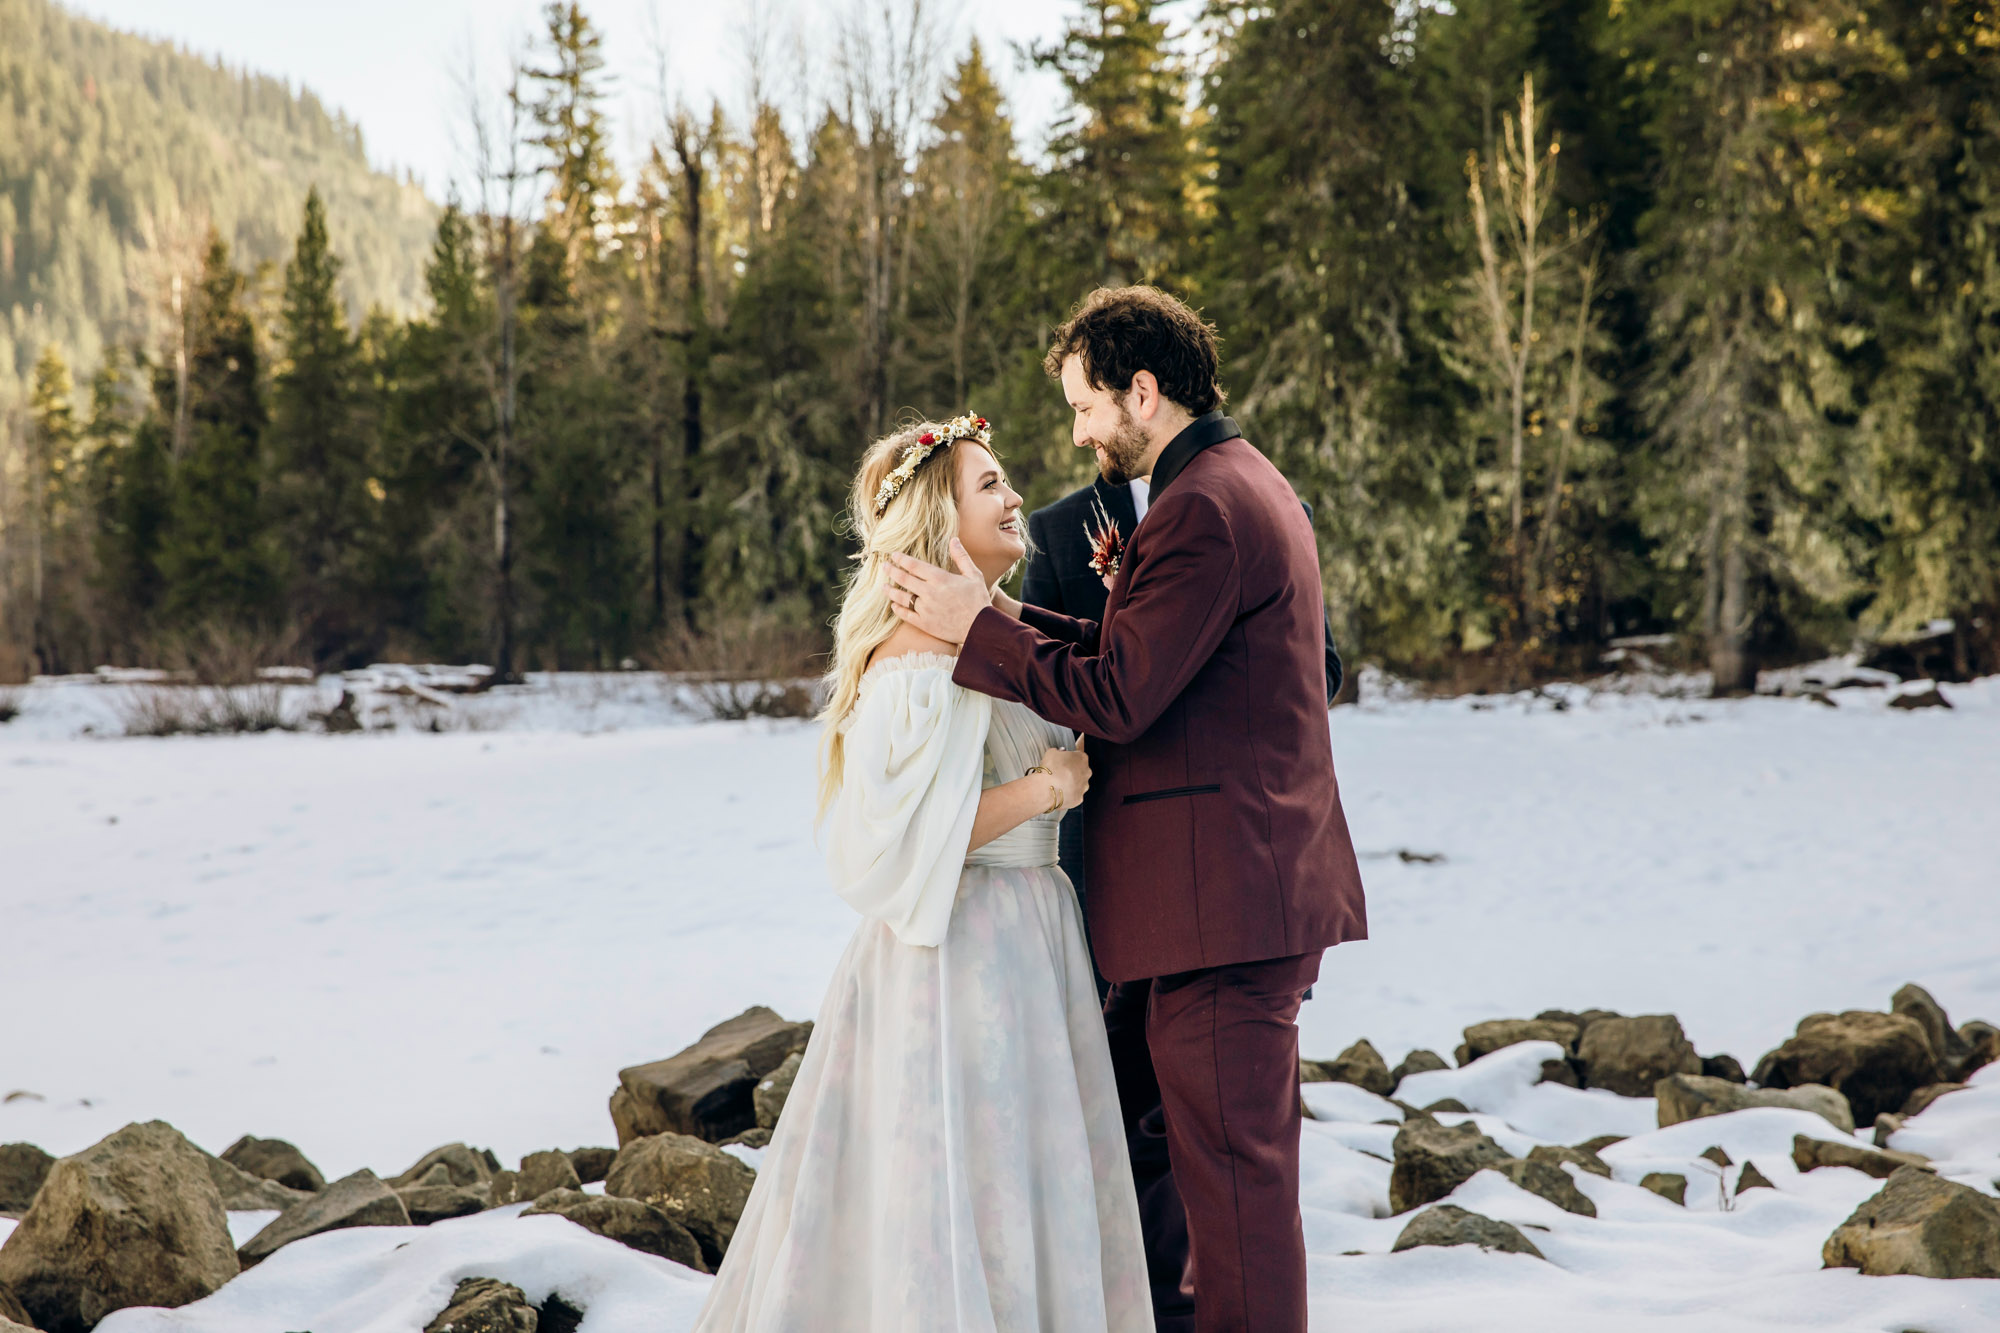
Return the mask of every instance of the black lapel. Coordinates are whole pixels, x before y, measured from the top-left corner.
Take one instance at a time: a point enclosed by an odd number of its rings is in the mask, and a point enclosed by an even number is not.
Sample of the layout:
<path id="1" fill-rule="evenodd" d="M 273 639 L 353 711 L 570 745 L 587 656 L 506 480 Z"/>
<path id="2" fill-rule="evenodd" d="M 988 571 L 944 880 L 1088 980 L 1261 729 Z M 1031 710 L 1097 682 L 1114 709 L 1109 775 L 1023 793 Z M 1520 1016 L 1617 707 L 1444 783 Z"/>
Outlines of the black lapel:
<path id="1" fill-rule="evenodd" d="M 1185 467 L 1200 451 L 1219 443 L 1242 436 L 1234 420 L 1217 409 L 1195 419 L 1166 446 L 1155 465 L 1149 495 L 1149 508 Z"/>
<path id="2" fill-rule="evenodd" d="M 1129 538 L 1137 523 L 1137 515 L 1130 484 L 1112 486 L 1100 476 L 1093 481 L 1093 489 L 1097 502 L 1102 504 L 1113 520 L 1121 534 Z"/>

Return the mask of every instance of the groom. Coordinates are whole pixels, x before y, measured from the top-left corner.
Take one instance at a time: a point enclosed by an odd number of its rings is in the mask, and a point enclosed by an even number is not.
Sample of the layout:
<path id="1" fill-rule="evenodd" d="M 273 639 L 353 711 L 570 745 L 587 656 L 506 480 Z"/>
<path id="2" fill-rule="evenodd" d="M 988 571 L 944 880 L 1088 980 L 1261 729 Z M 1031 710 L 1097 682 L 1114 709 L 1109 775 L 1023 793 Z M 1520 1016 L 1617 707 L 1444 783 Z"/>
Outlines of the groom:
<path id="1" fill-rule="evenodd" d="M 891 601 L 901 618 L 962 649 L 953 678 L 963 687 L 1015 702 L 1084 734 L 1096 777 L 1085 808 L 1091 936 L 1099 969 L 1113 985 L 1106 1016 L 1142 1015 L 1144 1043 L 1113 1041 L 1121 1097 L 1144 1103 L 1156 1082 L 1174 1183 L 1185 1206 L 1187 1251 L 1182 1288 L 1192 1293 L 1197 1333 L 1303 1333 L 1307 1322 L 1305 1257 L 1298 1204 L 1300 1126 L 1296 1013 L 1328 946 L 1366 936 L 1362 888 L 1335 781 L 1326 712 L 1323 603 L 1313 531 L 1288 483 L 1222 412 L 1214 332 L 1182 302 L 1149 287 L 1093 291 L 1056 335 L 1045 363 L 1074 411 L 1073 442 L 1092 449 L 1108 483 L 1151 475 L 1149 514 L 1127 543 L 1100 622 L 1071 618 L 993 594 L 955 543 L 956 574 L 900 556 Z M 1177 1237 L 1149 1232 L 1149 1261 L 1159 1266 Z"/>

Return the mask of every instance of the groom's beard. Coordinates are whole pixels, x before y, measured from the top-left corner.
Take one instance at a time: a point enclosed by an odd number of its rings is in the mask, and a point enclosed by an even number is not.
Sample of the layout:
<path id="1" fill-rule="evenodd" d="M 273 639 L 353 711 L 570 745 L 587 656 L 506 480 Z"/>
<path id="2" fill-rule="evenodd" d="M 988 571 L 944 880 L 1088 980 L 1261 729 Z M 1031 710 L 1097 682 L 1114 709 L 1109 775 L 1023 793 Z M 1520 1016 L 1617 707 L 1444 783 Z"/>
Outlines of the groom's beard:
<path id="1" fill-rule="evenodd" d="M 1142 428 L 1126 409 L 1121 408 L 1121 418 L 1108 439 L 1091 441 L 1093 447 L 1101 452 L 1100 473 L 1106 483 L 1115 486 L 1127 484 L 1136 478 L 1150 443 Z"/>

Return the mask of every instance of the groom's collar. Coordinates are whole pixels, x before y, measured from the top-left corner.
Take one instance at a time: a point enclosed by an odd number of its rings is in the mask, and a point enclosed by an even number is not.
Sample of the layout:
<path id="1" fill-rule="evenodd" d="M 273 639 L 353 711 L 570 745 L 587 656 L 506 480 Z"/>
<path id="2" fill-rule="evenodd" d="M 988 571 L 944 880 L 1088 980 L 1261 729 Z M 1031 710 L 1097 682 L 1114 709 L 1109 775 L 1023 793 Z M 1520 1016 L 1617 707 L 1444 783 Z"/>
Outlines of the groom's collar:
<path id="1" fill-rule="evenodd" d="M 1234 420 L 1217 408 L 1197 418 L 1181 431 L 1164 449 L 1155 465 L 1150 484 L 1149 505 L 1157 503 L 1162 493 L 1194 457 L 1204 449 L 1231 439 L 1240 438 L 1241 432 Z"/>

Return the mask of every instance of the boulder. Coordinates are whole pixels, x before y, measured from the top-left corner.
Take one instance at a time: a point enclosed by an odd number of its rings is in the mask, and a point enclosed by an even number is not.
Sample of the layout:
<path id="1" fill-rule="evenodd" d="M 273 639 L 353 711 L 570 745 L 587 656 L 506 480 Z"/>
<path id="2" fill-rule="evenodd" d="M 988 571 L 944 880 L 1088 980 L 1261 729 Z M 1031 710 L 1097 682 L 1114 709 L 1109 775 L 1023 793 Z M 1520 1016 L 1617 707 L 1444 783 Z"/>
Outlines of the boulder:
<path id="1" fill-rule="evenodd" d="M 1629 1097 L 1650 1097 L 1657 1082 L 1674 1074 L 1702 1074 L 1702 1062 L 1674 1015 L 1647 1015 L 1634 1017 L 1605 1017 L 1591 1023 L 1584 1031 L 1577 1050 L 1577 1059 L 1583 1070 L 1585 1086 L 1604 1089 Z"/>
<path id="2" fill-rule="evenodd" d="M 18 1214 L 26 1211 L 32 1203 L 35 1195 L 57 1159 L 35 1145 L 26 1143 L 0 1144 L 0 1214 Z"/>
<path id="3" fill-rule="evenodd" d="M 1407 1224 L 1392 1246 L 1392 1254 L 1423 1246 L 1476 1245 L 1483 1249 L 1543 1258 L 1539 1250 L 1516 1227 L 1449 1204 L 1439 1204 L 1425 1209 Z"/>
<path id="4" fill-rule="evenodd" d="M 1734 1056 L 1726 1054 L 1701 1057 L 1701 1068 L 1698 1072 L 1705 1076 L 1717 1078 L 1740 1085 L 1746 1083 L 1747 1076 L 1740 1063 Z"/>
<path id="5" fill-rule="evenodd" d="M 1386 1063 L 1369 1041 L 1362 1039 L 1353 1044 L 1332 1061 L 1325 1064 L 1330 1081 L 1344 1082 L 1385 1097 L 1394 1090 L 1395 1082 Z"/>
<path id="6" fill-rule="evenodd" d="M 1934 682 L 1926 681 L 1906 687 L 1903 691 L 1895 694 L 1888 700 L 1888 708 L 1900 710 L 1912 710 L 1934 708 L 1950 709 L 1952 705 Z"/>
<path id="7" fill-rule="evenodd" d="M 1584 1082 L 1577 1072 L 1574 1061 L 1566 1059 L 1552 1059 L 1543 1061 L 1536 1082 L 1541 1083 L 1554 1083 L 1574 1088 L 1581 1088 Z"/>
<path id="8" fill-rule="evenodd" d="M 1454 1098 L 1443 1098 L 1430 1104 L 1423 1108 L 1426 1114 L 1434 1117 L 1440 1113 L 1470 1113 L 1470 1108 L 1458 1099 Z"/>
<path id="9" fill-rule="evenodd" d="M 581 1147 L 569 1150 L 567 1154 L 582 1183 L 586 1184 L 600 1182 L 605 1179 L 617 1155 L 618 1149 L 609 1147 Z"/>
<path id="10" fill-rule="evenodd" d="M 769 1145 L 774 1131 L 761 1127 L 754 1127 L 744 1131 L 717 1145 L 718 1147 L 741 1146 L 760 1149 Z"/>
<path id="11" fill-rule="evenodd" d="M 2000 1203 L 1976 1190 L 1907 1165 L 1895 1171 L 1879 1192 L 1863 1203 L 1826 1241 L 1821 1256 L 1826 1267 L 1853 1267 L 1869 1275 L 1911 1275 L 1939 1278 L 2000 1278 Z"/>
<path id="12" fill-rule="evenodd" d="M 404 1206 L 410 1224 L 424 1226 L 452 1218 L 471 1215 L 489 1207 L 490 1194 L 487 1187 L 465 1187 L 444 1183 L 421 1183 L 396 1189 L 394 1193 Z"/>
<path id="13" fill-rule="evenodd" d="M 1773 1184 L 1752 1162 L 1746 1162 L 1739 1176 L 1735 1193 L 1739 1196 L 1745 1191 L 1758 1188 L 1775 1189 Z"/>
<path id="14" fill-rule="evenodd" d="M 1542 1011 L 1535 1016 L 1538 1021 L 1568 1022 L 1578 1029 L 1579 1037 L 1593 1023 L 1601 1018 L 1613 1018 L 1622 1016 L 1615 1011 L 1593 1009 L 1577 1012 L 1554 1009 Z"/>
<path id="15" fill-rule="evenodd" d="M 1733 1160 L 1724 1148 L 1719 1145 L 1712 1145 L 1698 1155 L 1703 1159 L 1710 1161 L 1719 1167 L 1725 1169 L 1734 1165 Z"/>
<path id="16" fill-rule="evenodd" d="M 11 1289 L 36 1326 L 50 1333 L 84 1333 L 112 1311 L 132 1306 L 179 1306 L 209 1295 L 239 1272 L 222 1200 L 210 1176 L 205 1155 L 167 1123 L 130 1124 L 81 1153 L 55 1162 L 25 1215 L 0 1248 L 0 1283 Z"/>
<path id="17" fill-rule="evenodd" d="M 1617 1135 L 1600 1135 L 1587 1140 L 1574 1146 L 1580 1151 L 1595 1154 L 1601 1153 L 1605 1149 L 1617 1143 L 1625 1141 L 1627 1136 Z"/>
<path id="18" fill-rule="evenodd" d="M 1654 1172 L 1645 1175 L 1640 1182 L 1640 1186 L 1678 1205 L 1684 1206 L 1687 1183 L 1685 1174 Z"/>
<path id="19" fill-rule="evenodd" d="M 465 1187 L 486 1186 L 501 1168 L 496 1157 L 488 1149 L 473 1149 L 462 1143 L 453 1143 L 431 1150 L 404 1172 L 386 1182 L 394 1189 L 421 1183 L 436 1184 L 442 1183 Z M 444 1176 L 437 1176 L 432 1173 L 439 1166 L 444 1167 Z"/>
<path id="20" fill-rule="evenodd" d="M 229 1211 L 282 1210 L 308 1196 L 309 1192 L 287 1188 L 269 1179 L 254 1175 L 222 1159 L 203 1153 L 208 1171 L 222 1198 L 225 1209 Z"/>
<path id="21" fill-rule="evenodd" d="M 1389 1189 L 1392 1213 L 1401 1213 L 1445 1197 L 1483 1168 L 1501 1165 L 1513 1159 L 1470 1121 L 1449 1127 L 1432 1122 L 1406 1122 L 1393 1140 L 1393 1163 Z"/>
<path id="22" fill-rule="evenodd" d="M 1300 1069 L 1299 1078 L 1301 1084 L 1333 1081 L 1326 1063 L 1303 1058 L 1299 1062 Z"/>
<path id="23" fill-rule="evenodd" d="M 1431 1050 L 1419 1048 L 1409 1052 L 1391 1072 L 1392 1083 L 1399 1085 L 1409 1074 L 1447 1069 L 1451 1067 L 1441 1056 Z"/>
<path id="24" fill-rule="evenodd" d="M 1456 1050 L 1457 1063 L 1461 1067 L 1496 1050 L 1525 1041 L 1555 1041 L 1567 1050 L 1573 1050 L 1580 1030 L 1576 1024 L 1565 1021 L 1502 1019 L 1478 1023 L 1464 1029 L 1464 1041 Z"/>
<path id="25" fill-rule="evenodd" d="M 10 1326 L 33 1328 L 31 1317 L 6 1285 L 0 1285 L 0 1331 Z"/>
<path id="26" fill-rule="evenodd" d="M 391 1187 L 365 1168 L 333 1182 L 289 1208 L 241 1246 L 237 1252 L 245 1267 L 255 1265 L 286 1244 L 313 1235 L 354 1226 L 404 1226 L 412 1221 L 404 1202 Z"/>
<path id="27" fill-rule="evenodd" d="M 1912 1018 L 1922 1027 L 1936 1061 L 1939 1081 L 1951 1081 L 1970 1052 L 1969 1044 L 1951 1024 L 1942 1006 L 1924 988 L 1909 982 L 1898 989 L 1891 998 L 1891 1012 Z"/>
<path id="28" fill-rule="evenodd" d="M 1951 1081 L 1965 1082 L 1975 1070 L 2000 1060 L 2000 1029 L 1978 1019 L 1959 1026 L 1958 1032 L 1968 1047 L 1968 1053 L 1956 1070 L 1950 1072 L 1948 1076 Z"/>
<path id="29" fill-rule="evenodd" d="M 1969 1084 L 1955 1082 L 1930 1084 L 1912 1093 L 1899 1112 L 1894 1113 L 1899 1120 L 1905 1120 L 1920 1114 L 1939 1098 L 1949 1093 L 1964 1090 Z"/>
<path id="30" fill-rule="evenodd" d="M 1559 1167 L 1563 1163 L 1570 1163 L 1582 1170 L 1608 1179 L 1612 1177 L 1611 1169 L 1596 1152 L 1585 1148 L 1543 1144 L 1532 1147 L 1526 1161 L 1543 1162 Z"/>
<path id="31" fill-rule="evenodd" d="M 1922 1023 L 1909 1015 L 1850 1011 L 1837 1015 L 1815 1015 L 1802 1021 L 1795 1035 L 1760 1061 L 1756 1081 L 1765 1087 L 1783 1089 L 1814 1083 L 1831 1086 L 1847 1097 L 1855 1121 L 1869 1125 L 1880 1112 L 1898 1110 L 1916 1089 L 1937 1081 L 1937 1062 Z"/>
<path id="32" fill-rule="evenodd" d="M 324 1188 L 326 1183 L 320 1171 L 293 1144 L 277 1139 L 261 1139 L 247 1135 L 240 1138 L 220 1155 L 222 1160 L 250 1174 L 297 1191 L 314 1192 Z"/>
<path id="33" fill-rule="evenodd" d="M 1559 1166 L 1548 1162 L 1529 1159 L 1514 1159 L 1499 1165 L 1487 1168 L 1506 1178 L 1519 1187 L 1572 1213 L 1593 1218 L 1597 1215 L 1594 1203 L 1578 1189 L 1572 1177 Z"/>
<path id="34" fill-rule="evenodd" d="M 1892 1150 L 1866 1148 L 1850 1143 L 1829 1142 L 1795 1134 L 1792 1157 L 1799 1170 L 1805 1172 L 1824 1167 L 1851 1167 L 1878 1179 L 1887 1179 L 1899 1168 L 1907 1166 L 1930 1171 L 1929 1160 L 1917 1154 Z"/>
<path id="35" fill-rule="evenodd" d="M 794 1052 L 757 1083 L 753 1091 L 753 1108 L 757 1127 L 766 1130 L 774 1129 L 791 1090 L 802 1060 L 802 1052 Z"/>
<path id="36" fill-rule="evenodd" d="M 557 1150 L 545 1150 L 522 1157 L 518 1171 L 501 1171 L 493 1178 L 487 1201 L 487 1207 L 496 1207 L 511 1203 L 536 1200 L 554 1190 L 579 1190 L 582 1182 L 568 1154 Z"/>
<path id="37" fill-rule="evenodd" d="M 654 1204 L 671 1212 L 694 1236 L 711 1271 L 720 1264 L 755 1181 L 755 1172 L 735 1157 L 696 1137 L 669 1133 L 636 1139 L 621 1150 L 606 1180 L 606 1194 Z"/>
<path id="38" fill-rule="evenodd" d="M 790 1053 L 805 1049 L 812 1024 L 789 1022 L 768 1008 L 757 1006 L 709 1030 L 693 1045 L 667 1059 L 620 1070 L 620 1087 L 611 1095 L 610 1110 L 621 1149 L 641 1137 L 663 1133 L 695 1136 L 714 1143 L 756 1125 L 754 1091 L 758 1081 L 778 1067 Z"/>
<path id="39" fill-rule="evenodd" d="M 1700 1075 L 1676 1074 L 1657 1083 L 1654 1095 L 1658 1100 L 1657 1121 L 1660 1128 L 1699 1118 L 1760 1106 L 1776 1106 L 1813 1111 L 1844 1132 L 1853 1133 L 1854 1119 L 1844 1096 L 1828 1087 L 1815 1085 L 1779 1089 L 1751 1088 Z"/>
<path id="40" fill-rule="evenodd" d="M 641 1251 L 677 1262 L 701 1272 L 710 1271 L 694 1236 L 669 1209 L 637 1200 L 607 1195 L 598 1197 L 573 1189 L 555 1189 L 539 1197 L 521 1216 L 557 1215 L 602 1236 Z"/>
<path id="41" fill-rule="evenodd" d="M 539 1313 L 518 1287 L 488 1278 L 467 1278 L 458 1283 L 447 1307 L 426 1325 L 423 1333 L 538 1333 Z"/>
<path id="42" fill-rule="evenodd" d="M 1905 1118 L 1899 1114 L 1883 1113 L 1876 1117 L 1873 1133 L 1873 1142 L 1876 1147 L 1887 1147 L 1890 1138 L 1901 1128 Z"/>

